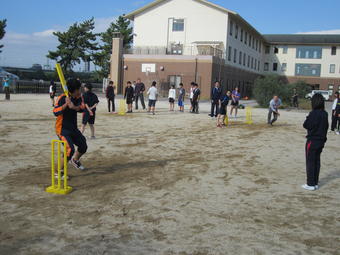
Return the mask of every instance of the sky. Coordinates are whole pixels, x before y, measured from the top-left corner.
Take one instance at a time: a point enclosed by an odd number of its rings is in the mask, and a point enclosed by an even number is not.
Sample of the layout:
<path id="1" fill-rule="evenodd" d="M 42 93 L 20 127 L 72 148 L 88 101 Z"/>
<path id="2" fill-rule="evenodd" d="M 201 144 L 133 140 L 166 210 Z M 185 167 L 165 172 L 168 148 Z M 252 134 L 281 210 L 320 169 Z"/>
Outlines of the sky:
<path id="1" fill-rule="evenodd" d="M 46 53 L 50 50 L 54 50 L 57 45 L 57 41 L 52 31 L 64 31 L 75 22 L 81 22 L 94 16 L 96 24 L 96 32 L 104 32 L 111 22 L 120 15 L 128 13 L 153 1 L 149 0 L 99 0 L 95 1 L 85 0 L 25 0 L 7 1 L 3 0 L 0 4 L 1 8 L 0 19 L 7 19 L 6 35 L 0 42 L 4 47 L 0 56 L 0 66 L 31 67 L 35 62 L 43 65 L 47 63 Z M 333 33 L 340 34 L 340 20 L 339 16 L 340 0 L 287 0 L 283 1 L 263 0 L 209 0 L 212 2 L 238 13 L 262 34 L 319 33 Z"/>

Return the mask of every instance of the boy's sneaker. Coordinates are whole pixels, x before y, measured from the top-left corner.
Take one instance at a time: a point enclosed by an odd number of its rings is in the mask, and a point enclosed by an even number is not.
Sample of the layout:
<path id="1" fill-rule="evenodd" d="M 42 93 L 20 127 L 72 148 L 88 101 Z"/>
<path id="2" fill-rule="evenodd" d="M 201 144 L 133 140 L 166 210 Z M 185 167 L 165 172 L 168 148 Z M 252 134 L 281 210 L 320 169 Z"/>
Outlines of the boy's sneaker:
<path id="1" fill-rule="evenodd" d="M 315 191 L 316 189 L 316 187 L 314 186 L 310 186 L 306 184 L 302 185 L 302 188 L 310 191 Z"/>
<path id="2" fill-rule="evenodd" d="M 340 132 L 338 131 L 335 132 L 336 135 L 340 135 Z"/>
<path id="3" fill-rule="evenodd" d="M 65 173 L 61 172 L 61 179 L 63 182 L 64 178 L 64 174 Z M 57 178 L 58 180 L 58 173 L 56 173 L 54 175 L 56 180 Z M 67 180 L 69 180 L 69 176 L 67 176 Z"/>
<path id="4" fill-rule="evenodd" d="M 78 161 L 73 158 L 71 160 L 72 165 L 77 169 L 82 170 L 82 171 L 85 170 L 84 166 L 81 166 L 83 165 L 79 162 L 81 161 Z"/>
<path id="5" fill-rule="evenodd" d="M 315 190 L 318 190 L 319 189 L 319 185 L 315 185 Z"/>
<path id="6" fill-rule="evenodd" d="M 95 136 L 91 136 L 88 138 L 92 139 L 96 139 L 96 137 Z"/>

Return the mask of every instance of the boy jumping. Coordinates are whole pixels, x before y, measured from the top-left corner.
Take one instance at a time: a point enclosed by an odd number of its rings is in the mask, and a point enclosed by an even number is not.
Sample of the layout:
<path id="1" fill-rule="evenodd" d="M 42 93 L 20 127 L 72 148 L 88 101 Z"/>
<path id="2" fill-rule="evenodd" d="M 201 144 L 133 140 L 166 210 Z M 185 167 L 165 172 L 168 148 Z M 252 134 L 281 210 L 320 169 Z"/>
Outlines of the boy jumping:
<path id="1" fill-rule="evenodd" d="M 97 95 L 92 92 L 92 84 L 89 83 L 85 85 L 85 93 L 83 96 L 84 100 L 85 108 L 83 115 L 81 133 L 83 134 L 85 130 L 87 123 L 89 124 L 91 132 L 91 139 L 95 139 L 95 132 L 94 128 L 95 118 L 96 108 L 99 102 Z"/>
<path id="2" fill-rule="evenodd" d="M 56 133 L 60 140 L 66 142 L 67 152 L 67 160 L 71 162 L 74 167 L 81 170 L 85 169 L 80 162 L 80 158 L 85 154 L 87 150 L 87 146 L 86 139 L 79 130 L 77 126 L 77 113 L 83 111 L 85 107 L 81 95 L 81 82 L 75 79 L 67 80 L 67 85 L 69 93 L 69 98 L 64 93 L 58 98 L 55 106 L 53 112 L 56 117 Z M 78 147 L 76 152 L 74 144 Z"/>

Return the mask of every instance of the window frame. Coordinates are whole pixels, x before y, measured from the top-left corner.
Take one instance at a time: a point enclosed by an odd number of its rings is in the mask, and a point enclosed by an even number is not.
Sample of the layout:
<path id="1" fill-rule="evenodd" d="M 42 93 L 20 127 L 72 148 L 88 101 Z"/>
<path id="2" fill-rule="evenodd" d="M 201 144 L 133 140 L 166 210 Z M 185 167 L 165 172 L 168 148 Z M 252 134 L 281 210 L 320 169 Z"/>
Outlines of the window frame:
<path id="1" fill-rule="evenodd" d="M 173 19 L 172 30 L 172 32 L 184 32 L 185 30 L 185 20 L 184 18 L 181 18 L 177 19 Z M 182 30 L 175 29 L 175 25 L 179 25 L 177 24 L 182 24 L 183 26 Z M 182 22 L 177 22 L 179 21 L 184 21 Z"/>

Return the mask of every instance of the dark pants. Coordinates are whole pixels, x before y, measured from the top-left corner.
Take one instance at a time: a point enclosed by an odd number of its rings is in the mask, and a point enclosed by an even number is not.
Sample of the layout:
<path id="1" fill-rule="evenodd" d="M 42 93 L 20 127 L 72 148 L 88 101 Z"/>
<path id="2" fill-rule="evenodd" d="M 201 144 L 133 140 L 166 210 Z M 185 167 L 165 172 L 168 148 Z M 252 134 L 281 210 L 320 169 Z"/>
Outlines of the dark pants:
<path id="1" fill-rule="evenodd" d="M 293 107 L 298 108 L 299 107 L 298 98 L 299 97 L 293 97 Z"/>
<path id="2" fill-rule="evenodd" d="M 108 98 L 108 112 L 111 112 L 111 104 L 112 106 L 112 112 L 115 112 L 115 98 L 114 97 L 112 98 Z"/>
<path id="3" fill-rule="evenodd" d="M 4 87 L 5 97 L 6 100 L 10 100 L 10 88 L 8 87 Z"/>
<path id="4" fill-rule="evenodd" d="M 318 185 L 319 180 L 319 176 L 321 163 L 320 158 L 322 151 L 324 147 L 324 143 L 319 141 L 307 141 L 305 150 L 306 152 L 306 165 L 307 181 L 307 185 L 312 186 Z"/>
<path id="5" fill-rule="evenodd" d="M 219 113 L 219 100 L 212 100 L 211 108 L 211 112 L 210 116 L 213 117 L 215 116 L 216 118 Z"/>
<path id="6" fill-rule="evenodd" d="M 138 110 L 138 99 L 140 99 L 142 107 L 143 107 L 143 109 L 147 108 L 145 107 L 144 96 L 141 92 L 140 94 L 136 94 L 135 103 L 135 109 Z"/>
<path id="7" fill-rule="evenodd" d="M 276 113 L 270 108 L 269 110 L 268 117 L 268 124 L 272 124 L 277 121 L 278 118 L 278 114 Z M 274 117 L 275 118 L 271 119 L 272 115 L 272 113 Z"/>
<path id="8" fill-rule="evenodd" d="M 336 116 L 334 116 L 335 111 L 333 109 L 332 113 L 332 117 L 331 128 L 332 131 L 335 131 L 335 129 L 339 128 L 340 123 L 339 122 L 339 118 Z"/>
<path id="9" fill-rule="evenodd" d="M 75 152 L 75 146 L 76 144 L 79 153 L 81 154 L 85 154 L 87 150 L 88 147 L 87 146 L 86 139 L 78 129 L 77 130 L 71 131 L 72 132 L 65 130 L 62 131 L 61 135 L 59 135 L 60 140 L 66 142 L 68 160 L 71 160 Z"/>
<path id="10" fill-rule="evenodd" d="M 192 101 L 193 107 L 192 112 L 194 113 L 198 113 L 198 107 L 199 109 L 198 100 L 194 100 Z"/>

